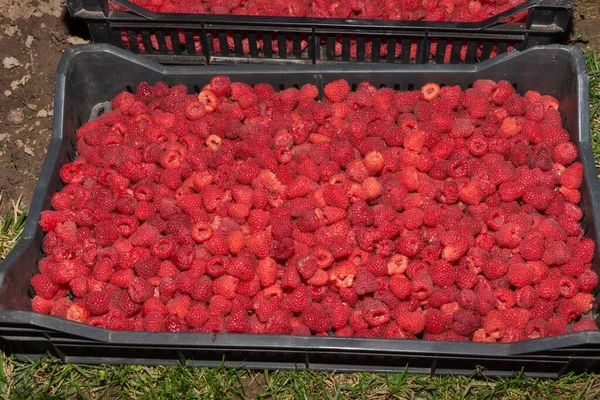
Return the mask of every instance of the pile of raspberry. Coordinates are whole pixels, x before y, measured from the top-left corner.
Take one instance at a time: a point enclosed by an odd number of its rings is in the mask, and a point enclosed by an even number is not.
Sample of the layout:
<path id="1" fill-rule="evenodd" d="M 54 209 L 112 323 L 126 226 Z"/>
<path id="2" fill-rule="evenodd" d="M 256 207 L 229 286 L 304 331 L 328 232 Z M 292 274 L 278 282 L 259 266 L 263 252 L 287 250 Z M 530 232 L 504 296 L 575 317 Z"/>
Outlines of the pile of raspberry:
<path id="1" fill-rule="evenodd" d="M 401 92 L 363 82 L 352 88 L 345 79 L 327 83 L 322 93 L 312 84 L 277 91 L 268 84 L 247 85 L 218 75 L 197 94 L 188 94 L 188 87 L 140 83 L 135 95 L 124 91 L 112 100 L 112 110 L 77 130 L 78 157 L 59 171 L 65 187 L 52 198 L 53 211 L 43 211 L 39 225 L 46 232 L 38 274 L 32 278 L 34 311 L 114 330 L 251 333 L 490 342 L 510 342 L 598 328 L 588 315 L 599 278 L 591 267 L 595 244 L 580 227 L 583 168 L 576 147 L 562 127 L 558 100 L 531 90 L 521 97 L 508 81 L 477 80 L 470 89 L 428 83 L 419 90 Z"/>
<path id="2" fill-rule="evenodd" d="M 152 12 L 167 13 L 209 14 L 263 16 L 306 17 L 315 18 L 356 19 L 425 21 L 442 22 L 446 21 L 455 22 L 480 22 L 513 8 L 527 0 L 344 0 L 201 0 L 131 0 L 135 4 Z M 513 16 L 506 22 L 523 22 L 527 15 L 527 11 Z M 128 10 L 111 2 L 109 7 L 113 10 L 124 11 Z"/>

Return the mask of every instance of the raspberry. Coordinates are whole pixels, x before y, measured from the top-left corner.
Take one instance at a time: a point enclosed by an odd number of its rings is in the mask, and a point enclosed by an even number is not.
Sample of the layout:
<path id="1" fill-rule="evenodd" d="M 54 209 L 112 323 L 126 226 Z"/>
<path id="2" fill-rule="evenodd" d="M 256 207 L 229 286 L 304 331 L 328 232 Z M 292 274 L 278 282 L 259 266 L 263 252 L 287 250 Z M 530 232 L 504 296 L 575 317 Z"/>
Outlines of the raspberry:
<path id="1" fill-rule="evenodd" d="M 44 275 L 38 274 L 31 278 L 30 282 L 36 294 L 42 298 L 48 300 L 52 300 L 54 296 L 59 289 L 58 285 L 54 283 Z"/>
<path id="2" fill-rule="evenodd" d="M 588 318 L 582 318 L 572 326 L 571 331 L 572 332 L 576 332 L 592 330 L 598 330 L 598 328 L 594 322 L 594 321 Z"/>
<path id="3" fill-rule="evenodd" d="M 239 257 L 235 257 L 232 261 L 228 263 L 227 269 L 227 273 L 232 276 L 242 281 L 247 281 L 251 280 L 254 276 L 254 266 L 253 260 L 248 257 L 243 256 Z"/>
<path id="4" fill-rule="evenodd" d="M 528 285 L 533 281 L 534 277 L 534 273 L 532 269 L 526 264 L 513 264 L 509 266 L 507 274 L 509 283 L 517 288 L 521 288 Z"/>
<path id="5" fill-rule="evenodd" d="M 135 278 L 134 270 L 130 269 L 120 270 L 115 271 L 109 279 L 111 283 L 122 288 L 127 288 L 130 284 Z"/>
<path id="6" fill-rule="evenodd" d="M 365 268 L 358 268 L 356 276 L 354 283 L 354 287 L 356 291 L 359 295 L 363 295 L 367 293 L 371 293 L 377 291 L 379 288 L 379 284 L 377 281 L 376 277 Z"/>
<path id="7" fill-rule="evenodd" d="M 107 247 L 113 244 L 119 237 L 119 233 L 116 226 L 109 222 L 99 222 L 94 229 L 94 236 L 96 240 L 97 244 L 103 247 Z"/>
<path id="8" fill-rule="evenodd" d="M 557 265 L 563 264 L 567 262 L 571 259 L 571 252 L 569 248 L 565 242 L 557 240 L 547 240 L 545 246 L 544 252 L 542 256 L 542 260 L 545 264 L 550 265 L 556 264 Z"/>
<path id="9" fill-rule="evenodd" d="M 451 264 L 445 261 L 436 261 L 431 264 L 429 270 L 429 274 L 433 283 L 440 287 L 449 287 L 453 285 L 455 281 L 456 272 L 455 271 Z"/>
<path id="10" fill-rule="evenodd" d="M 532 339 L 544 337 L 548 336 L 549 327 L 546 321 L 542 319 L 535 319 L 528 322 L 525 328 L 525 334 L 527 338 Z"/>
<path id="11" fill-rule="evenodd" d="M 442 245 L 444 246 L 442 252 L 442 258 L 447 261 L 451 262 L 457 260 L 468 250 L 472 243 L 472 239 L 471 235 L 465 232 L 457 231 L 446 231 L 440 239 Z"/>
<path id="12" fill-rule="evenodd" d="M 78 261 L 64 260 L 57 264 L 52 271 L 50 276 L 50 280 L 53 284 L 60 285 L 68 283 L 74 279 L 79 275 L 79 269 L 80 265 Z M 41 279 L 38 283 L 42 287 L 42 292 L 47 294 L 51 291 L 51 287 L 46 285 Z"/>
<path id="13" fill-rule="evenodd" d="M 560 184 L 568 188 L 573 189 L 577 189 L 581 186 L 583 178 L 583 165 L 579 162 L 575 162 L 562 172 L 558 179 Z"/>
<path id="14" fill-rule="evenodd" d="M 573 321 L 581 316 L 582 312 L 579 306 L 571 299 L 564 298 L 559 301 L 556 309 L 556 313 L 561 316 L 565 318 L 569 323 Z"/>
<path id="15" fill-rule="evenodd" d="M 290 317 L 283 312 L 278 310 L 272 316 L 267 323 L 265 333 L 272 334 L 292 334 L 292 327 L 290 323 Z"/>
<path id="16" fill-rule="evenodd" d="M 468 336 L 472 334 L 481 324 L 481 319 L 476 313 L 469 311 L 460 309 L 452 314 L 452 320 L 451 327 L 454 332 L 460 335 L 464 336 Z"/>
<path id="17" fill-rule="evenodd" d="M 345 100 L 348 96 L 350 91 L 350 87 L 347 81 L 341 79 L 332 82 L 324 86 L 324 94 L 327 99 L 333 103 L 339 103 Z"/>
<path id="18" fill-rule="evenodd" d="M 296 313 L 299 313 L 305 310 L 311 303 L 311 298 L 307 288 L 305 285 L 299 285 L 287 298 L 289 310 Z"/>
<path id="19" fill-rule="evenodd" d="M 577 305 L 582 313 L 582 314 L 586 314 L 592 309 L 593 305 L 593 297 L 591 294 L 583 293 L 578 293 L 573 296 L 572 296 L 571 300 Z"/>
<path id="20" fill-rule="evenodd" d="M 596 272 L 592 270 L 587 270 L 580 275 L 577 279 L 577 282 L 580 290 L 587 293 L 591 293 L 595 289 L 598 284 L 598 276 Z"/>
<path id="21" fill-rule="evenodd" d="M 573 143 L 569 142 L 565 142 L 559 144 L 554 147 L 552 154 L 552 158 L 554 162 L 559 163 L 565 165 L 571 164 L 577 158 L 578 154 L 577 148 Z"/>
<path id="22" fill-rule="evenodd" d="M 328 315 L 321 305 L 316 303 L 312 303 L 306 308 L 302 314 L 302 320 L 303 324 L 307 326 L 313 333 L 324 333 L 329 331 L 331 327 L 330 320 Z"/>
<path id="23" fill-rule="evenodd" d="M 96 291 L 91 293 L 86 297 L 85 304 L 92 315 L 101 315 L 105 314 L 109 311 L 110 303 L 109 295 L 105 292 Z"/>
<path id="24" fill-rule="evenodd" d="M 153 293 L 153 288 L 151 284 L 147 281 L 141 278 L 136 278 L 128 285 L 128 292 L 130 299 L 136 303 L 142 303 L 148 299 Z"/>
<path id="25" fill-rule="evenodd" d="M 552 301 L 557 300 L 561 293 L 560 284 L 560 280 L 555 278 L 548 278 L 541 281 L 537 289 L 538 295 L 541 298 Z"/>

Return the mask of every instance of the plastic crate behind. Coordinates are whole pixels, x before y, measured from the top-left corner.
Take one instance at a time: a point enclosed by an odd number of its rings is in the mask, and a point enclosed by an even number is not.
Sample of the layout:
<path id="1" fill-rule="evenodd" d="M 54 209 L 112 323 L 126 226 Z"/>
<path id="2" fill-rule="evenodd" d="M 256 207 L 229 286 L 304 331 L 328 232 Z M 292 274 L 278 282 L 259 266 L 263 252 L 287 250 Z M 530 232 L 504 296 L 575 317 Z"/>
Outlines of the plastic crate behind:
<path id="1" fill-rule="evenodd" d="M 259 63 L 264 62 L 313 64 L 339 62 L 392 63 L 476 63 L 514 49 L 521 50 L 537 45 L 545 45 L 556 41 L 567 32 L 575 0 L 529 0 L 507 11 L 477 23 L 332 19 L 196 14 L 163 14 L 150 12 L 126 0 L 67 0 L 71 15 L 87 22 L 93 42 L 113 44 L 162 63 L 171 64 L 199 63 L 224 64 Z M 524 23 L 501 22 L 524 11 L 528 13 Z M 109 10 L 109 1 L 130 12 Z M 437 52 L 438 41 L 443 49 Z"/>

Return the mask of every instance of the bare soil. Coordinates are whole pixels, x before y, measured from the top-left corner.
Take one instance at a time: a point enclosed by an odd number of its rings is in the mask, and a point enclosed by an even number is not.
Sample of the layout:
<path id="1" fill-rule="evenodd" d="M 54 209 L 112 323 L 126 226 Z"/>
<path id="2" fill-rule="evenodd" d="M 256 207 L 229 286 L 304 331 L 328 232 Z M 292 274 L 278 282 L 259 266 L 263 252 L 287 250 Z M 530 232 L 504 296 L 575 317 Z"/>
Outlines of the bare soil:
<path id="1" fill-rule="evenodd" d="M 69 17 L 64 0 L 0 0 L 0 77 L 0 193 L 3 200 L 0 204 L 0 216 L 11 206 L 9 200 L 21 197 L 24 204 L 29 204 L 51 138 L 54 82 L 54 74 L 62 52 L 68 46 L 87 42 L 87 34 L 85 26 Z M 600 0 L 580 0 L 574 13 L 571 41 L 583 47 L 592 47 L 600 50 Z"/>

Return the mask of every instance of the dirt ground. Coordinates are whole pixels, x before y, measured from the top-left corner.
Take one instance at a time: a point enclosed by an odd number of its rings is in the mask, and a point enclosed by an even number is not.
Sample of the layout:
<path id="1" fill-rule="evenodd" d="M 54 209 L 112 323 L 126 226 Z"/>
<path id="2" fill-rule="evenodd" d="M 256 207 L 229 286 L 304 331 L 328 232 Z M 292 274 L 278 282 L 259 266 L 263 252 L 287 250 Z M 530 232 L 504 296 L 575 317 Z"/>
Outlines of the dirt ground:
<path id="1" fill-rule="evenodd" d="M 17 199 L 20 195 L 25 204 L 29 204 L 52 132 L 54 73 L 62 52 L 68 45 L 86 43 L 86 28 L 69 17 L 64 0 L 0 0 L 0 44 L 2 63 L 0 67 L 0 192 L 4 200 L 0 204 L 0 216 L 11 206 L 7 199 Z M 589 46 L 600 50 L 600 0 L 579 0 L 574 14 L 571 40 L 583 47 Z"/>

